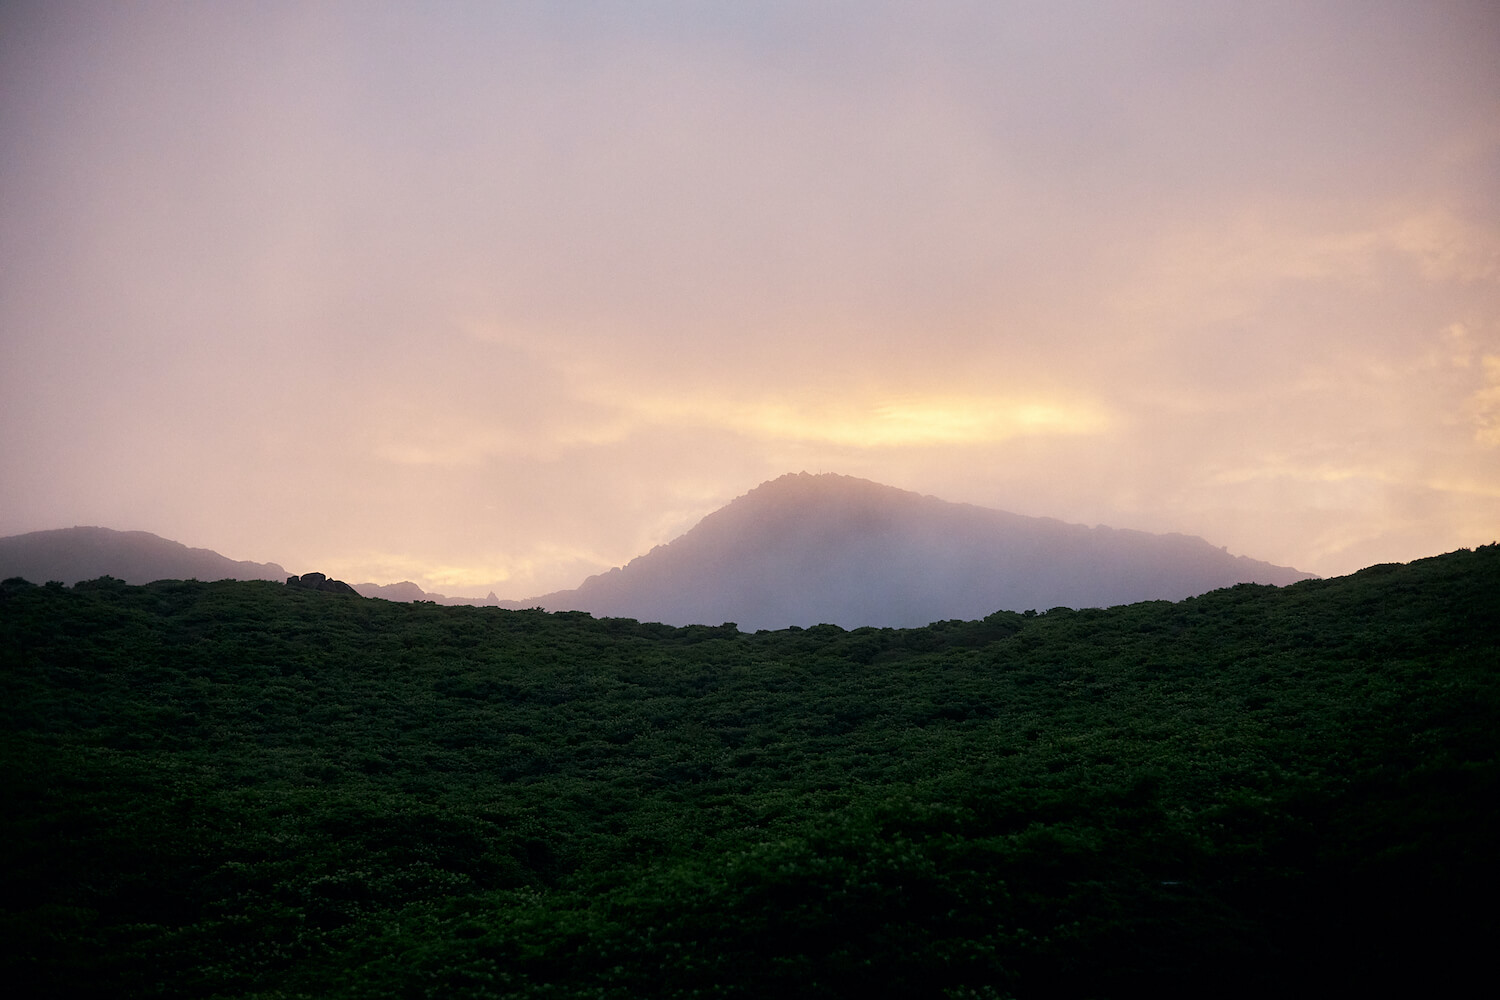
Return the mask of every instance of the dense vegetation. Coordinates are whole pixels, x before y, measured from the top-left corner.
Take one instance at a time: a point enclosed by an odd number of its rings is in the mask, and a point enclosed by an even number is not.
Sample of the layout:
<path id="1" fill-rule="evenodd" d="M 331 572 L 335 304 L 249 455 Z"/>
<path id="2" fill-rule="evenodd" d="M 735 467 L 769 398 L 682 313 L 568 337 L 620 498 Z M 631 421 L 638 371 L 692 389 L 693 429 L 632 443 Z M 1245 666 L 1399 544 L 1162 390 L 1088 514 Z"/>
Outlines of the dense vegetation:
<path id="1" fill-rule="evenodd" d="M 252 582 L 0 586 L 0 715 L 3 719 L 3 980 L 36 993 L 136 997 L 1097 996 L 1308 992 L 1416 977 L 1441 993 L 1445 978 L 1484 968 L 1495 934 L 1496 846 L 1500 838 L 1500 548 L 1493 546 L 1281 589 L 1244 585 L 1182 602 L 944 622 L 913 630 L 816 628 L 744 634 L 733 626 L 676 628 L 565 613 L 399 604 Z"/>

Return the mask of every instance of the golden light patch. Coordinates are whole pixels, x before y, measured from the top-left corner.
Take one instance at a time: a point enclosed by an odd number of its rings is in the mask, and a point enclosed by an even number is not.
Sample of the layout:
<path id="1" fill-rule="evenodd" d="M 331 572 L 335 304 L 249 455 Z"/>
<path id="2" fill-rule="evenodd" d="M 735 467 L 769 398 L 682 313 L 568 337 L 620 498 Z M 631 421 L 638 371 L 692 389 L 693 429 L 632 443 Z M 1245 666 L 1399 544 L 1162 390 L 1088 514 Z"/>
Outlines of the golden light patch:
<path id="1" fill-rule="evenodd" d="M 516 572 L 512 563 L 466 564 L 435 564 L 402 554 L 379 552 L 366 552 L 335 567 L 339 577 L 351 583 L 374 582 L 382 584 L 408 580 L 416 583 L 425 590 L 443 592 L 443 587 L 489 586 L 510 579 Z"/>
<path id="2" fill-rule="evenodd" d="M 652 418 L 665 423 L 689 422 L 719 426 L 756 437 L 867 448 L 994 443 L 1026 435 L 1100 433 L 1108 427 L 1110 421 L 1103 409 L 1090 403 L 1025 401 L 973 396 L 925 398 L 904 397 L 883 402 L 785 401 L 746 403 L 704 400 L 656 400 L 639 404 Z"/>
<path id="3" fill-rule="evenodd" d="M 503 583 L 526 594 L 534 594 L 576 585 L 586 576 L 621 562 L 618 556 L 578 546 L 562 544 L 540 544 L 527 551 L 507 554 L 497 561 L 481 562 L 423 564 L 418 581 L 427 580 L 423 588 L 451 594 L 477 593 L 493 585 Z M 570 581 L 566 583 L 546 582 L 558 574 L 561 567 Z"/>
<path id="4" fill-rule="evenodd" d="M 446 587 L 461 588 L 485 586 L 491 583 L 502 582 L 510 579 L 512 574 L 510 568 L 501 566 L 467 565 L 439 565 L 426 568 L 424 577 L 439 588 Z"/>

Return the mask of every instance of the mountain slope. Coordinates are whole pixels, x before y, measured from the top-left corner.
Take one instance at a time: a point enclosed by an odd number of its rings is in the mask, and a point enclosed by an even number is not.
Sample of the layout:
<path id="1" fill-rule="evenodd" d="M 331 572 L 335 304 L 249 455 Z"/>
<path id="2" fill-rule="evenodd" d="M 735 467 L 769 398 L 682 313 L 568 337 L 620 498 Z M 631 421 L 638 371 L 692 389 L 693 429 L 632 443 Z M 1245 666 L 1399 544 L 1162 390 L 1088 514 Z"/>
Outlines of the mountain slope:
<path id="1" fill-rule="evenodd" d="M 1110 606 L 1152 599 L 1175 600 L 1242 582 L 1284 585 L 1311 577 L 1296 570 L 1231 555 L 1198 537 L 1090 527 L 949 502 L 850 477 L 801 473 L 768 482 L 707 517 L 687 533 L 620 568 L 588 579 L 578 589 L 545 595 L 528 602 L 554 610 L 573 610 L 680 625 L 731 622 L 755 629 L 830 623 L 846 627 L 873 626 L 912 627 L 939 620 L 980 618 L 995 611 Z"/>
<path id="2" fill-rule="evenodd" d="M 232 560 L 211 550 L 186 546 L 144 531 L 120 531 L 99 527 L 77 527 L 33 532 L 0 539 L 0 578 L 21 577 L 36 583 L 56 580 L 68 584 L 108 575 L 136 585 L 162 579 L 239 580 L 266 579 L 284 581 L 289 574 L 279 564 Z"/>
<path id="3" fill-rule="evenodd" d="M 362 596 L 396 602 L 409 602 L 426 601 L 446 605 L 498 606 L 514 610 L 529 606 L 520 602 L 499 600 L 492 591 L 486 598 L 452 597 L 439 593 L 426 591 L 410 580 L 389 584 L 380 584 L 369 582 L 352 585 L 354 590 Z"/>

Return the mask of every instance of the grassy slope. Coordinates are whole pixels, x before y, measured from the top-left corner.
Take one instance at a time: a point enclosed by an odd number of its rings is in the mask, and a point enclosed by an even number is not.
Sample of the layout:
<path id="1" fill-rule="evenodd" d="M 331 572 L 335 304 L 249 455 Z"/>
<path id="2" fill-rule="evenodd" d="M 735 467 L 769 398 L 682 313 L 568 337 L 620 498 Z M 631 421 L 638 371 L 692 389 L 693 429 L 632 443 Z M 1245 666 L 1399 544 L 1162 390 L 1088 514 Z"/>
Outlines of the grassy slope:
<path id="1" fill-rule="evenodd" d="M 1500 548 L 1490 547 L 1288 588 L 1242 586 L 1186 601 L 890 630 L 821 628 L 754 634 L 484 608 L 394 604 L 251 583 L 6 587 L 0 597 L 0 716 L 3 720 L 6 977 L 40 991 L 121 996 L 853 996 L 1095 996 L 1255 990 L 1355 979 L 1437 981 L 1478 964 L 1497 927 L 1465 904 L 1492 910 L 1500 796 Z"/>

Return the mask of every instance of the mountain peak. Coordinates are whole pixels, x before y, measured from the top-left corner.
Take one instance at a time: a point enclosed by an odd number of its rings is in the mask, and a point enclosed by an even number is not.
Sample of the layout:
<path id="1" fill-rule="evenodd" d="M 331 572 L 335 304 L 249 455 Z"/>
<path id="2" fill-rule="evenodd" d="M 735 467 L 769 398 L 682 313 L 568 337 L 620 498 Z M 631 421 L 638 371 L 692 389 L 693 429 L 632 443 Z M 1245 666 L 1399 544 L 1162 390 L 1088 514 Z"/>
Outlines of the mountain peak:
<path id="1" fill-rule="evenodd" d="M 764 482 L 747 493 L 740 499 L 759 498 L 826 498 L 848 497 L 924 499 L 920 494 L 856 477 L 833 473 L 810 473 L 803 471 L 783 475 L 775 479 Z"/>
<path id="2" fill-rule="evenodd" d="M 734 621 L 760 629 L 829 622 L 845 626 L 920 626 L 936 620 L 982 617 L 995 611 L 1115 605 L 1150 599 L 1175 600 L 1242 582 L 1285 584 L 1309 577 L 1291 569 L 1233 556 L 1197 537 L 1089 527 L 955 503 L 850 476 L 800 472 L 765 482 L 706 517 L 683 535 L 616 570 L 590 578 L 580 588 L 535 599 L 542 606 L 682 624 Z"/>

